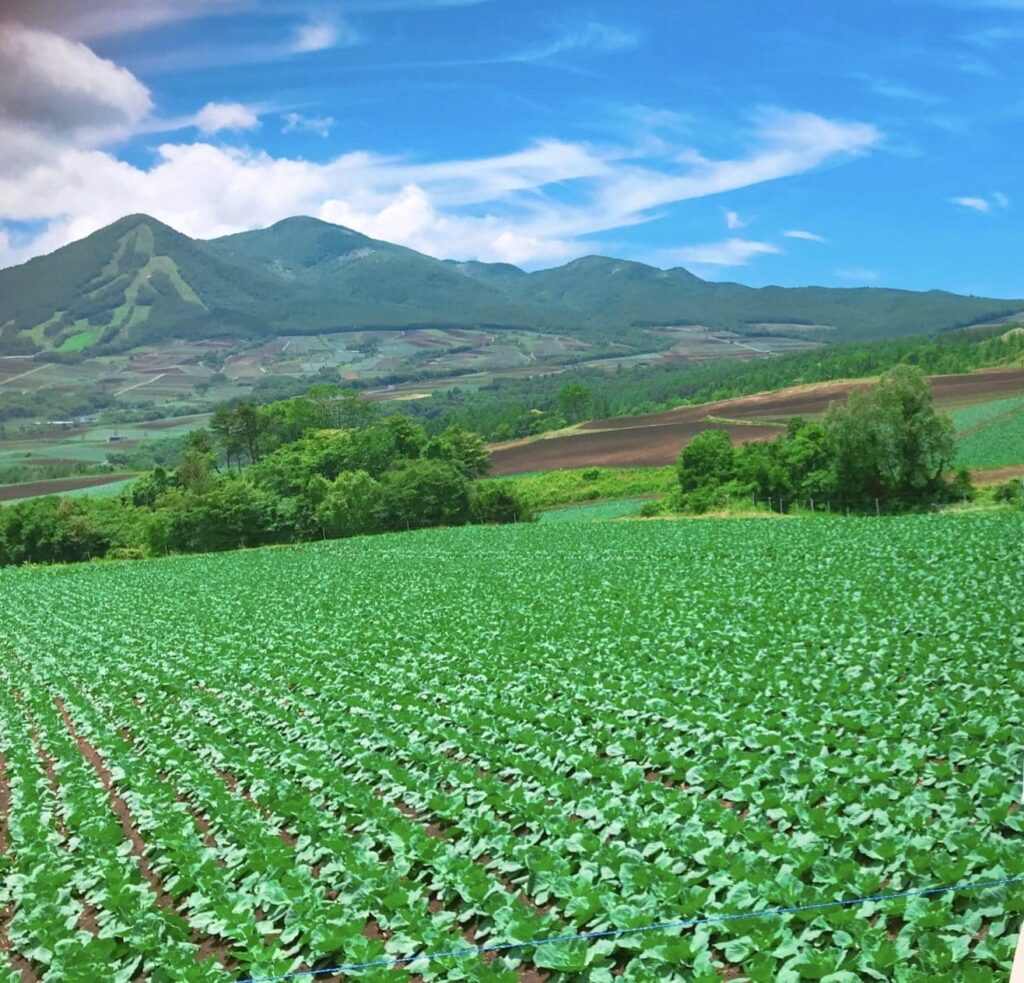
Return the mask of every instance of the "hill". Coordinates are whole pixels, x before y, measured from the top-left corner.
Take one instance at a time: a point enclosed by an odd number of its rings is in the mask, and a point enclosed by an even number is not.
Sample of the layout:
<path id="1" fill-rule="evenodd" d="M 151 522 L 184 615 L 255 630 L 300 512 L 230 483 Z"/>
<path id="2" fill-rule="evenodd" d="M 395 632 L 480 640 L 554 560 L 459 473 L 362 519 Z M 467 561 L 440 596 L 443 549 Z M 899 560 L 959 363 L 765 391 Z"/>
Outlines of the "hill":
<path id="1" fill-rule="evenodd" d="M 174 338 L 273 337 L 278 335 L 424 327 L 553 330 L 587 339 L 622 339 L 643 326 L 692 324 L 737 331 L 815 336 L 821 340 L 866 339 L 928 332 L 1008 317 L 1024 309 L 1024 302 L 886 289 L 760 288 L 705 281 L 682 268 L 664 270 L 634 262 L 590 255 L 553 269 L 529 273 L 508 264 L 445 261 L 306 216 L 288 219 L 265 229 L 204 241 L 190 239 L 149 216 L 133 214 L 84 239 L 0 273 L 0 354 L 15 355 L 47 351 L 96 354 L 121 352 Z"/>

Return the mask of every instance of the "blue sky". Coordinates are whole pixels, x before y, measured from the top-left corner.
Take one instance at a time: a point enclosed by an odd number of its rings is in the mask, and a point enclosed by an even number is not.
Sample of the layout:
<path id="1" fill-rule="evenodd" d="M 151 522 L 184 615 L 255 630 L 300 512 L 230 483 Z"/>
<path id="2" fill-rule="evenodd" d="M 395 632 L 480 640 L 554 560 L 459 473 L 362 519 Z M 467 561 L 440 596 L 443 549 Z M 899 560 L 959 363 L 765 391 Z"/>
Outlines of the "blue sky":
<path id="1" fill-rule="evenodd" d="M 132 5 L 92 0 L 11 0 L 0 23 L 0 76 L 15 80 L 0 90 L 0 263 L 6 266 L 85 234 L 129 211 L 146 211 L 193 236 L 210 236 L 262 225 L 294 213 L 312 214 L 440 256 L 512 261 L 536 269 L 596 251 L 746 283 L 896 286 L 1024 298 L 1024 266 L 1016 260 L 1024 195 L 1019 159 L 1024 100 L 1017 78 L 1024 39 L 1024 0 L 862 0 L 849 4 L 801 0 L 644 0 L 632 4 L 607 0 L 353 0 L 347 3 L 137 0 Z"/>

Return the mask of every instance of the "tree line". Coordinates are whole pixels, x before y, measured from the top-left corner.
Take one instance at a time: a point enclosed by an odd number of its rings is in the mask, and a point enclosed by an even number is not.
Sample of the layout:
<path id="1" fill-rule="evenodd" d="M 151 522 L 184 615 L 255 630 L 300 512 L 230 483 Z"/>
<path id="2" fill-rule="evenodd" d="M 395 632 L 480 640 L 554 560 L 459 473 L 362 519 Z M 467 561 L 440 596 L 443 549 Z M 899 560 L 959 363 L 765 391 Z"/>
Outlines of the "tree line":
<path id="1" fill-rule="evenodd" d="M 431 437 L 421 425 L 401 414 L 381 417 L 372 405 L 323 388 L 306 396 L 265 407 L 245 403 L 217 410 L 208 428 L 190 433 L 180 463 L 173 469 L 158 467 L 135 480 L 117 499 L 40 498 L 0 508 L 0 565 L 81 561 L 105 557 L 128 558 L 232 549 L 464 523 L 522 522 L 535 516 L 512 488 L 478 484 L 491 465 L 482 437 L 455 425 Z"/>
<path id="2" fill-rule="evenodd" d="M 971 495 L 970 474 L 965 468 L 948 477 L 955 458 L 954 427 L 949 417 L 934 411 L 930 385 L 919 368 L 902 364 L 883 374 L 876 385 L 852 391 L 846 403 L 833 405 L 819 422 L 794 417 L 777 439 L 734 447 L 726 430 L 704 430 L 681 452 L 678 463 L 679 490 L 676 505 L 683 511 L 702 513 L 743 501 L 760 500 L 776 511 L 786 511 L 795 504 L 891 512 L 911 510 Z"/>

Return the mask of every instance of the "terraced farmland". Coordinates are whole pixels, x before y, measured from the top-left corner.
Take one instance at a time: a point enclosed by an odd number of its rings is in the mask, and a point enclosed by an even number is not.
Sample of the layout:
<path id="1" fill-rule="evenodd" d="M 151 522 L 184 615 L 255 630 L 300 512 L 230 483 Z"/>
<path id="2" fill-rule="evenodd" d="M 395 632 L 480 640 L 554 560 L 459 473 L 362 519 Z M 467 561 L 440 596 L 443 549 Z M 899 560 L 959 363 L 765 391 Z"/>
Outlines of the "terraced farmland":
<path id="1" fill-rule="evenodd" d="M 12 980 L 227 980 L 720 913 L 737 913 L 1024 874 L 1024 814 L 1018 810 L 1024 713 L 1024 515 L 978 514 L 849 520 L 568 523 L 444 530 L 209 556 L 0 573 L 0 946 Z M 830 980 L 1006 980 L 1024 897 L 1018 885 L 532 948 L 352 973 L 362 980 Z"/>

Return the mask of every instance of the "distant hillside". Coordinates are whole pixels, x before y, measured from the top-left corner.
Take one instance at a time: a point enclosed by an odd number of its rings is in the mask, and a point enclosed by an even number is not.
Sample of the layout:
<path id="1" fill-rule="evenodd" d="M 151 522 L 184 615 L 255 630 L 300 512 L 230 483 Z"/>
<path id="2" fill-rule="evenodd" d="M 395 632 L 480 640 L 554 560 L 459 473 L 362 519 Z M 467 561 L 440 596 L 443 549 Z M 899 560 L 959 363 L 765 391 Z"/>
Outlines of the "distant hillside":
<path id="1" fill-rule="evenodd" d="M 426 326 L 549 329 L 590 339 L 614 339 L 646 325 L 695 324 L 744 332 L 766 323 L 779 333 L 817 326 L 835 340 L 890 337 L 929 332 L 1006 317 L 1024 310 L 1024 302 L 883 289 L 761 288 L 704 281 L 684 269 L 663 270 L 633 262 L 593 256 L 532 274 L 507 264 L 443 261 L 312 218 L 290 218 L 266 229 L 204 241 L 193 240 L 145 215 L 128 216 L 80 241 L 0 273 L 0 354 L 28 354 L 40 351 L 110 353 L 176 337 L 268 337 L 276 335 Z"/>

